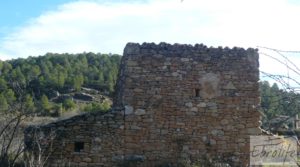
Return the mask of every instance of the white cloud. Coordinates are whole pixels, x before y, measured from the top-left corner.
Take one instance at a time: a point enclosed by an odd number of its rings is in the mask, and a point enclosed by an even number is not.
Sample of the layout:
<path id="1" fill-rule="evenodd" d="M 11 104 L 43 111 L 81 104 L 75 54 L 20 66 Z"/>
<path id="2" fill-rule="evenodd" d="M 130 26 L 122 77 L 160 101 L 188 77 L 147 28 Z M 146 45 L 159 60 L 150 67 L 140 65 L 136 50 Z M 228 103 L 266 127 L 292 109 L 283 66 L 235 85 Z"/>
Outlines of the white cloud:
<path id="1" fill-rule="evenodd" d="M 300 22 L 297 21 L 300 14 L 300 6 L 290 3 L 285 0 L 229 0 L 225 1 L 221 0 L 184 0 L 181 4 L 180 0 L 152 0 L 145 2 L 139 1 L 138 3 L 128 2 L 113 3 L 93 0 L 95 1 L 79 1 L 66 4 L 60 6 L 54 11 L 47 11 L 37 18 L 33 18 L 26 26 L 17 28 L 13 33 L 7 35 L 0 43 L 0 59 L 10 59 L 12 58 L 42 55 L 48 52 L 69 52 L 74 53 L 87 51 L 106 53 L 117 53 L 122 54 L 123 48 L 127 42 L 155 42 L 157 43 L 162 41 L 172 43 L 203 43 L 207 45 L 219 46 L 233 46 L 248 47 L 265 46 L 287 50 L 300 50 L 299 44 L 300 42 Z M 264 70 L 274 70 L 274 64 L 269 60 L 261 59 L 261 68 Z M 295 62 L 300 62 L 299 58 L 295 58 Z"/>
<path id="2" fill-rule="evenodd" d="M 282 88 L 291 88 L 299 92 L 300 94 L 300 56 L 300 52 L 296 52 L 290 51 L 286 52 L 284 51 L 278 51 L 270 49 L 262 48 L 260 48 L 260 64 L 261 76 L 261 80 L 267 80 L 271 83 L 275 83 L 275 82 Z M 275 75 L 275 77 L 270 77 L 269 75 Z"/>

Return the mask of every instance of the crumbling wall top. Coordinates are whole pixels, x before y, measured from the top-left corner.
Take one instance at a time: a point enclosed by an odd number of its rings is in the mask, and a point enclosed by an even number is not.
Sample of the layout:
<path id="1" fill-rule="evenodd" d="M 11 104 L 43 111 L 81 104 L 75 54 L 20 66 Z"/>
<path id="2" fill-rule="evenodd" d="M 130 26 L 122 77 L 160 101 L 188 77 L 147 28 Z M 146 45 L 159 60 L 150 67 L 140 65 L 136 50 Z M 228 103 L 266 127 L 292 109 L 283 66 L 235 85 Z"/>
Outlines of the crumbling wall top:
<path id="1" fill-rule="evenodd" d="M 239 55 L 246 55 L 256 53 L 258 52 L 258 49 L 249 48 L 247 49 L 242 48 L 238 47 L 228 48 L 230 47 L 224 47 L 224 48 L 220 46 L 216 48 L 214 47 L 207 47 L 206 45 L 202 44 L 197 44 L 193 45 L 187 44 L 180 44 L 176 43 L 172 45 L 164 42 L 162 42 L 158 44 L 152 43 L 145 43 L 141 44 L 137 43 L 128 43 L 125 48 L 124 51 L 124 56 L 142 55 L 149 54 L 153 55 L 154 54 L 161 54 L 165 56 L 185 56 L 186 54 L 201 53 L 218 53 L 222 52 L 227 53 L 236 53 Z"/>

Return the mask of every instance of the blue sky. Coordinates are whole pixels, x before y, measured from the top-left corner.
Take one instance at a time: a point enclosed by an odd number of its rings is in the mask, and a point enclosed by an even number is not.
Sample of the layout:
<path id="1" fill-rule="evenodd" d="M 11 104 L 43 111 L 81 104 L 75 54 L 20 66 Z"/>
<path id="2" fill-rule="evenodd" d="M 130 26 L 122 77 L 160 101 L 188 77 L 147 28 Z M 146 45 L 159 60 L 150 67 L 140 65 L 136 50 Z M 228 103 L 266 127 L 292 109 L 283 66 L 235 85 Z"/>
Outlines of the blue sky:
<path id="1" fill-rule="evenodd" d="M 11 32 L 14 27 L 19 26 L 26 24 L 29 20 L 39 16 L 40 15 L 44 12 L 47 11 L 55 10 L 56 9 L 58 5 L 70 2 L 73 0 L 19 0 L 10 0 L 8 1 L 2 1 L 0 7 L 0 34 L 1 32 L 0 37 L 6 36 L 5 35 L 5 34 Z"/>
<path id="2" fill-rule="evenodd" d="M 190 0 L 146 0 L 9 0 L 1 2 L 0 9 L 0 60 L 7 60 L 23 57 L 43 55 L 48 52 L 63 53 L 67 52 L 71 53 L 88 52 L 113 53 L 122 54 L 123 49 L 127 42 L 151 42 L 186 43 L 190 44 L 201 43 L 209 46 L 252 47 L 262 46 L 284 50 L 300 50 L 300 24 L 299 20 L 300 12 L 300 4 L 298 0 Z M 260 61 L 261 70 L 274 73 L 286 73 L 286 67 L 279 68 L 279 64 L 261 53 Z M 290 57 L 295 64 L 300 64 L 300 59 L 298 54 Z M 260 52 L 269 52 L 260 48 Z"/>

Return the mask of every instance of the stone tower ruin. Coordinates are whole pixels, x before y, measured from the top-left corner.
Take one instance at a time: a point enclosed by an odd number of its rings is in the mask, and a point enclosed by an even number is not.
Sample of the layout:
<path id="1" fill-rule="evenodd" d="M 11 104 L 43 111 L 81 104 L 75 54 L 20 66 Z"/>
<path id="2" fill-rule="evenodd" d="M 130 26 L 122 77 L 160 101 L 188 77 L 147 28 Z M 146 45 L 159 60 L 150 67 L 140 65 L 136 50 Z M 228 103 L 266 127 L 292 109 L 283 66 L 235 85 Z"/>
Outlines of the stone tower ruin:
<path id="1" fill-rule="evenodd" d="M 155 161 L 163 160 L 167 162 L 175 162 L 182 157 L 199 158 L 204 154 L 208 156 L 231 156 L 232 160 L 239 159 L 241 162 L 249 147 L 249 135 L 259 134 L 259 113 L 256 109 L 259 105 L 259 87 L 258 52 L 253 49 L 246 50 L 239 48 L 228 49 L 216 48 L 208 48 L 202 45 L 172 45 L 161 43 L 160 45 L 150 44 L 128 44 L 124 51 L 117 90 L 117 95 L 114 102 L 114 108 L 123 109 L 125 117 L 124 124 L 125 136 L 124 141 L 131 149 L 123 154 L 134 154 L 143 155 L 149 161 Z"/>

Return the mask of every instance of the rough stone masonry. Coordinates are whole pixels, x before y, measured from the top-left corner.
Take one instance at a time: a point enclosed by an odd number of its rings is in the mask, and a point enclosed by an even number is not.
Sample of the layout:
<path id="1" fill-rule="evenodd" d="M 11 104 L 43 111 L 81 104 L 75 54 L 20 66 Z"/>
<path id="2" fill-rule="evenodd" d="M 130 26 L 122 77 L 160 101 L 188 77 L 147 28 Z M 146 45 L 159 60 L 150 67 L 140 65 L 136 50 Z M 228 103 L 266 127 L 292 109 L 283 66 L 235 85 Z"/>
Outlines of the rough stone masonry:
<path id="1" fill-rule="evenodd" d="M 208 48 L 202 44 L 193 46 L 176 44 L 172 45 L 164 43 L 157 44 L 147 43 L 142 44 L 128 43 L 125 48 L 121 63 L 112 110 L 107 113 L 93 113 L 76 116 L 72 118 L 52 123 L 42 127 L 44 133 L 54 131 L 58 134 L 51 146 L 54 151 L 49 155 L 48 166 L 58 166 L 64 164 L 75 166 L 179 166 L 186 161 L 196 161 L 202 159 L 212 159 L 226 162 L 235 166 L 246 166 L 249 162 L 249 136 L 261 134 L 260 125 L 260 115 L 258 111 L 259 103 L 259 72 L 258 53 L 256 49 L 228 48 Z M 30 141 L 30 135 L 26 135 L 25 143 Z"/>

